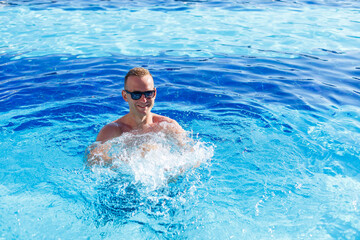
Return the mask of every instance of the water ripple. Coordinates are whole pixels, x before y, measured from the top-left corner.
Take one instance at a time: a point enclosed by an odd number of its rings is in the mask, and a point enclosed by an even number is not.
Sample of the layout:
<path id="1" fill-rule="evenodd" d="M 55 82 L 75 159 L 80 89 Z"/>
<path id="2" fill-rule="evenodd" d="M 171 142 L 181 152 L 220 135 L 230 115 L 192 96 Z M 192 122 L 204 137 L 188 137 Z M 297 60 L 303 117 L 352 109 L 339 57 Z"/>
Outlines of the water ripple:
<path id="1" fill-rule="evenodd" d="M 276 2 L 268 5 L 259 5 L 255 8 L 250 4 L 237 1 L 225 2 L 211 2 L 192 3 L 176 1 L 167 2 L 163 5 L 147 6 L 145 1 L 141 1 L 141 8 L 135 1 L 121 2 L 121 7 L 108 8 L 83 1 L 69 3 L 60 1 L 58 6 L 52 2 L 53 7 L 47 7 L 43 4 L 37 5 L 33 2 L 19 4 L 11 7 L 7 6 L 0 7 L 0 13 L 3 17 L 0 27 L 1 36 L 0 41 L 0 53 L 15 54 L 14 58 L 45 56 L 51 54 L 66 54 L 79 55 L 83 57 L 99 57 L 117 54 L 132 56 L 159 56 L 165 52 L 169 55 L 198 57 L 217 56 L 221 54 L 276 57 L 293 57 L 299 54 L 306 56 L 317 57 L 329 52 L 339 54 L 358 49 L 359 36 L 357 34 L 359 24 L 357 20 L 358 12 L 357 8 L 343 5 L 340 12 L 335 6 L 319 4 L 302 4 L 298 5 L 292 1 L 295 6 L 290 8 L 286 6 L 276 6 Z M 97 1 L 97 4 L 110 4 L 106 1 Z M 241 11 L 235 11 L 234 5 L 240 7 Z M 230 7 L 217 7 L 226 5 Z"/>
<path id="2" fill-rule="evenodd" d="M 319 238 L 330 235 L 335 238 L 348 229 L 350 239 L 359 228 L 356 223 L 358 210 L 359 190 L 360 119 L 359 102 L 359 54 L 328 52 L 320 57 L 299 55 L 295 58 L 277 58 L 221 55 L 195 58 L 164 55 L 156 57 L 132 57 L 121 55 L 106 57 L 79 58 L 72 55 L 55 55 L 18 59 L 6 54 L 0 57 L 0 127 L 1 185 L 0 202 L 8 207 L 0 210 L 3 216 L 8 216 L 8 224 L 0 220 L 10 230 L 3 236 L 17 238 L 31 234 L 47 237 L 47 226 L 52 226 L 55 218 L 60 226 L 51 233 L 66 238 L 75 232 L 81 237 L 89 232 L 94 239 L 103 236 L 114 238 L 130 234 L 136 239 L 163 237 L 168 238 L 192 237 L 196 233 L 209 238 L 220 238 L 227 234 L 248 239 L 269 237 L 269 228 L 275 237 L 301 238 L 305 233 Z M 158 91 L 154 112 L 174 118 L 186 129 L 202 141 L 214 144 L 214 156 L 210 163 L 183 176 L 176 182 L 151 191 L 146 191 L 124 173 L 119 174 L 109 168 L 93 173 L 84 170 L 84 153 L 103 125 L 126 113 L 128 109 L 121 97 L 124 74 L 134 66 L 148 67 L 153 74 Z M 36 228 L 16 224 L 37 222 Z M 314 220 L 317 229 L 314 233 Z"/>

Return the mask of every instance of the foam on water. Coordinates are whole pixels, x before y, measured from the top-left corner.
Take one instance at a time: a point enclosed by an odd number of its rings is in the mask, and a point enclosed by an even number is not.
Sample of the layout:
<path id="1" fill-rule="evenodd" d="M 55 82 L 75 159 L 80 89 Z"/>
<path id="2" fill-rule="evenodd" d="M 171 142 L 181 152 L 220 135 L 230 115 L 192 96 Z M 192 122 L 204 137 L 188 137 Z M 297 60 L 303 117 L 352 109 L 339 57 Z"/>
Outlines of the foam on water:
<path id="1" fill-rule="evenodd" d="M 170 136 L 164 132 L 160 131 L 155 133 L 146 133 L 140 134 L 126 133 L 106 143 L 110 148 L 107 154 L 111 157 L 112 162 L 110 167 L 115 171 L 125 174 L 129 174 L 132 176 L 134 183 L 139 183 L 149 189 L 153 190 L 165 186 L 170 182 L 175 181 L 177 177 L 184 175 L 187 171 L 198 167 L 202 164 L 206 164 L 213 157 L 213 146 L 199 140 L 185 137 L 179 141 L 176 137 Z M 103 171 L 97 166 L 93 166 L 92 171 Z M 105 165 L 103 164 L 100 159 L 100 165 Z"/>

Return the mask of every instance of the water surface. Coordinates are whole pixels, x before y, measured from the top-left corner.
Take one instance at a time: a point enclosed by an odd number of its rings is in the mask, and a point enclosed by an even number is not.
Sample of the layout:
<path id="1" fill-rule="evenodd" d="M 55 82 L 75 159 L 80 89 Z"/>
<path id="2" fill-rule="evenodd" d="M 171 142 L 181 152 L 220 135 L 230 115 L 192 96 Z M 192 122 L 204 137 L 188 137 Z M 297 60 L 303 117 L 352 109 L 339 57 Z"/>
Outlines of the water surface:
<path id="1" fill-rule="evenodd" d="M 179 239 L 356 239 L 360 236 L 359 214 L 360 85 L 358 1 L 275 2 L 215 1 L 118 2 L 110 1 L 46 2 L 2 1 L 0 7 L 0 143 L 0 237 L 7 239 L 89 238 L 94 239 Z M 131 154 L 137 164 L 130 167 L 121 165 L 119 170 L 103 167 L 88 169 L 84 163 L 85 149 L 94 142 L 96 135 L 103 125 L 127 113 L 128 109 L 121 96 L 124 74 L 134 66 L 145 66 L 153 74 L 158 91 L 154 112 L 176 119 L 198 146 L 194 154 L 171 148 L 171 142 L 162 142 L 164 138 L 154 135 L 148 139 L 163 146 L 142 158 L 135 148 Z M 180 163 L 189 164 L 195 160 L 203 160 L 199 168 L 191 168 L 172 181 L 168 181 L 173 175 L 163 170 L 170 165 L 176 170 Z M 121 150 L 122 138 L 116 140 Z M 128 154 L 120 150 L 114 154 Z"/>

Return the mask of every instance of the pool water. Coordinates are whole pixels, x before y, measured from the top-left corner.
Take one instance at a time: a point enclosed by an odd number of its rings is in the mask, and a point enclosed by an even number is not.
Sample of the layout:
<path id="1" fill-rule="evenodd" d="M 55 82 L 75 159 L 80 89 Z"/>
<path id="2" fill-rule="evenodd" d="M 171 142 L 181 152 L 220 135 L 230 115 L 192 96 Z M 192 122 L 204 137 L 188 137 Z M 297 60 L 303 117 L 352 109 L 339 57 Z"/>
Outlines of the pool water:
<path id="1" fill-rule="evenodd" d="M 0 1 L 0 239 L 356 239 L 360 238 L 360 49 L 359 1 L 353 1 L 156 1 Z M 136 136 L 126 135 L 113 140 L 112 154 L 118 159 L 125 155 L 133 160 L 129 165 L 116 160 L 113 166 L 88 167 L 85 162 L 87 149 L 94 141 L 101 127 L 127 113 L 128 107 L 122 99 L 123 77 L 129 69 L 136 66 L 147 67 L 153 75 L 158 92 L 154 112 L 175 119 L 188 133 L 192 150 L 177 147 L 161 133 Z M 148 143 L 161 146 L 145 153 L 136 147 Z M 123 146 L 129 139 L 134 143 L 129 147 Z M 190 167 L 199 163 L 198 169 Z"/>

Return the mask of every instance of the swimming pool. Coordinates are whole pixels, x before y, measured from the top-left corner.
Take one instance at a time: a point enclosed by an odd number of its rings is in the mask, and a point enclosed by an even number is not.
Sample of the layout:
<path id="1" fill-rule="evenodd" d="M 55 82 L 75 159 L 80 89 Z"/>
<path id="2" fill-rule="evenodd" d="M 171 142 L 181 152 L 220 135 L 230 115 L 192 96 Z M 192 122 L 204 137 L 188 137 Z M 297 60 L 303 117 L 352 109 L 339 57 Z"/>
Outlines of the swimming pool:
<path id="1" fill-rule="evenodd" d="M 360 38 L 359 3 L 355 1 L 293 1 L 289 3 L 278 1 L 156 1 L 0 1 L 0 165 L 0 239 L 264 239 L 356 239 L 360 237 L 359 205 L 360 195 L 360 100 Z M 84 162 L 85 149 L 92 143 L 102 126 L 127 112 L 127 107 L 121 98 L 122 80 L 125 73 L 134 66 L 144 66 L 153 73 L 158 92 L 154 112 L 174 118 L 189 132 L 197 146 L 195 154 L 190 155 L 186 152 L 172 152 L 170 145 L 148 158 L 163 160 L 149 170 L 122 167 L 118 170 L 107 168 L 86 169 Z M 167 183 L 167 177 L 161 170 L 162 165 L 176 160 L 185 163 L 201 159 L 202 166 L 187 171 L 174 182 Z M 155 141 L 162 141 L 161 136 L 155 137 Z"/>

